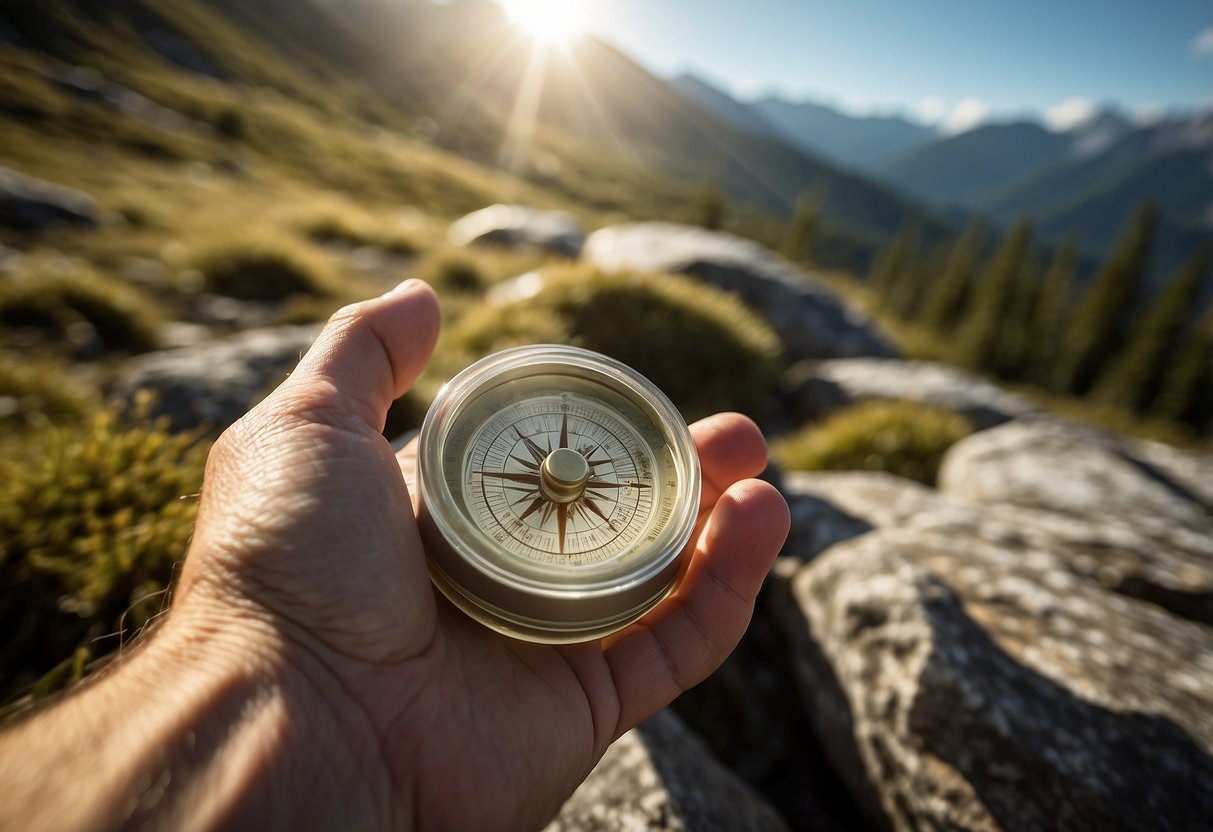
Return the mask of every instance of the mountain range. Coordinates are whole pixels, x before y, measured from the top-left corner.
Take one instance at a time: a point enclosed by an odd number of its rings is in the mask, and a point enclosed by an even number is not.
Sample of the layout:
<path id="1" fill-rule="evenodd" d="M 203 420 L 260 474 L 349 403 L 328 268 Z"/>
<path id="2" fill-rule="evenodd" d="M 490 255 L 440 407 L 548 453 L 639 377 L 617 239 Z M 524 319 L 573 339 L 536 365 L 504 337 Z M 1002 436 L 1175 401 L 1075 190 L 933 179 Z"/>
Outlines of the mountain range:
<path id="1" fill-rule="evenodd" d="M 571 50 L 542 53 L 511 30 L 500 6 L 488 0 L 252 0 L 109 0 L 104 4 L 75 0 L 10 0 L 0 7 L 0 42 L 47 51 L 78 63 L 114 61 L 114 45 L 100 36 L 120 37 L 125 49 L 149 50 L 178 67 L 241 88 L 273 88 L 283 95 L 322 103 L 332 96 L 353 107 L 375 129 L 400 131 L 591 208 L 674 220 L 706 182 L 729 196 L 732 228 L 774 241 L 796 202 L 807 194 L 822 208 L 824 242 L 818 255 L 860 269 L 878 247 L 913 221 L 928 241 L 950 237 L 977 212 L 1004 223 L 1029 213 L 1048 240 L 1073 232 L 1090 255 L 1102 256 L 1128 214 L 1146 197 L 1156 200 L 1164 213 L 1158 260 L 1167 269 L 1209 235 L 1213 173 L 1210 117 L 1174 119 L 1143 127 L 1109 114 L 1064 135 L 1030 123 L 990 125 L 950 138 L 900 117 L 854 118 L 819 104 L 768 99 L 739 101 L 693 75 L 665 81 L 607 43 L 587 37 Z"/>
<path id="2" fill-rule="evenodd" d="M 1028 216 L 1045 239 L 1058 240 L 1071 234 L 1093 258 L 1104 254 L 1133 210 L 1148 199 L 1156 203 L 1162 214 L 1155 247 L 1160 270 L 1167 271 L 1213 233 L 1213 112 L 1170 117 L 1148 124 L 1138 124 L 1109 108 L 1064 131 L 1051 130 L 1037 122 L 1025 120 L 989 124 L 949 137 L 899 117 L 852 117 L 815 102 L 791 102 L 771 96 L 744 103 L 698 78 L 684 73 L 669 83 L 718 117 L 738 127 L 785 138 L 802 148 L 899 189 L 946 216 L 986 215 L 1004 226 Z"/>

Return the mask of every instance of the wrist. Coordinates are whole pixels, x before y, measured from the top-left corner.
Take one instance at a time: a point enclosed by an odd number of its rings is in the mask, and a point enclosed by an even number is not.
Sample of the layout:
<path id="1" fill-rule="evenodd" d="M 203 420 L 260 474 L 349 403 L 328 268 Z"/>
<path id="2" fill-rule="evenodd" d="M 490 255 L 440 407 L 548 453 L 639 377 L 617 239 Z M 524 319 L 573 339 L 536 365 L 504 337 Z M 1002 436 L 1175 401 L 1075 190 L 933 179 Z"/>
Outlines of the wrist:
<path id="1" fill-rule="evenodd" d="M 374 750 L 374 736 L 350 709 L 341 709 L 334 679 L 266 622 L 191 603 L 176 611 L 140 648 L 83 689 L 0 737 L 0 775 L 19 788 L 7 807 L 0 807 L 0 826 L 78 828 L 132 826 L 209 828 L 218 825 L 356 828 L 391 824 L 393 804 Z M 367 810 L 367 817 L 349 817 L 354 807 Z"/>
<path id="2" fill-rule="evenodd" d="M 176 797 L 189 822 L 257 827 L 276 826 L 338 828 L 379 827 L 389 826 L 394 806 L 372 728 L 326 666 L 300 642 L 287 638 L 272 620 L 254 613 L 236 614 L 228 604 L 209 607 L 196 596 L 173 615 L 148 646 L 140 675 L 156 674 L 165 679 L 165 697 L 181 697 L 174 731 L 179 739 L 170 764 L 181 770 L 190 792 Z M 365 817 L 349 815 L 355 809 L 367 811 Z"/>

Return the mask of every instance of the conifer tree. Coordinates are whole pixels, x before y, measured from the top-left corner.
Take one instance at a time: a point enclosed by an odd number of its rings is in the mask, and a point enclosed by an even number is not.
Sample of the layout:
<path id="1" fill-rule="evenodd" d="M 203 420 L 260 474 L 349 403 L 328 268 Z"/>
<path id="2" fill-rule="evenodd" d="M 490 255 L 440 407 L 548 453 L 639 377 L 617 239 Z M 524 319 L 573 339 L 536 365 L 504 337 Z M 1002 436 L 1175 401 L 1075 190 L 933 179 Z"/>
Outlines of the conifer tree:
<path id="1" fill-rule="evenodd" d="M 1079 250 L 1075 240 L 1071 237 L 1063 241 L 1043 279 L 1030 330 L 1028 379 L 1046 388 L 1051 385 L 1065 327 L 1073 301 L 1073 290 L 1079 259 Z"/>
<path id="2" fill-rule="evenodd" d="M 1199 433 L 1213 432 L 1213 309 L 1210 309 L 1190 332 L 1176 359 L 1164 377 L 1159 394 L 1150 407 L 1150 412 L 1155 416 L 1189 425 Z"/>
<path id="3" fill-rule="evenodd" d="M 1085 292 L 1072 317 L 1056 368 L 1056 384 L 1058 389 L 1080 395 L 1089 392 L 1098 375 L 1109 359 L 1125 344 L 1128 330 L 1150 261 L 1151 245 L 1158 214 L 1157 209 L 1148 203 L 1136 211 L 1118 240 L 1112 255 L 1100 269 Z"/>
<path id="4" fill-rule="evenodd" d="M 919 232 L 916 224 L 909 224 L 903 227 L 890 246 L 878 255 L 869 279 L 869 286 L 881 308 L 896 314 L 897 297 L 905 282 L 913 280 L 913 274 L 918 256 Z"/>
<path id="5" fill-rule="evenodd" d="M 967 317 L 961 324 L 958 346 L 962 363 L 974 369 L 1000 374 L 1005 368 L 1002 364 L 1002 342 L 1013 325 L 1013 314 L 1016 307 L 1015 292 L 1032 240 L 1032 227 L 1027 221 L 1020 220 L 1004 238 L 985 267 L 975 288 Z"/>
<path id="6" fill-rule="evenodd" d="M 952 330 L 962 318 L 978 273 L 988 231 L 984 220 L 978 219 L 956 240 L 943 271 L 924 305 L 921 321 L 928 326 L 946 332 Z"/>
<path id="7" fill-rule="evenodd" d="M 1001 336 L 995 346 L 994 369 L 1000 377 L 1009 380 L 1020 380 L 1026 376 L 1031 357 L 1034 318 L 1043 292 L 1043 266 L 1040 254 L 1029 247 L 1012 282 L 1006 315 L 1003 319 Z"/>
<path id="8" fill-rule="evenodd" d="M 792 217 L 785 233 L 781 248 L 783 255 L 793 262 L 807 264 L 812 262 L 817 233 L 820 222 L 821 208 L 820 201 L 804 193 L 798 200 Z"/>
<path id="9" fill-rule="evenodd" d="M 722 228 L 724 223 L 726 203 L 725 196 L 717 184 L 712 181 L 705 181 L 697 193 L 691 207 L 691 223 L 712 230 L 718 230 Z"/>
<path id="10" fill-rule="evenodd" d="M 1169 361 L 1173 360 L 1187 330 L 1194 306 L 1200 296 L 1213 259 L 1213 244 L 1205 244 L 1183 265 L 1161 291 L 1136 326 L 1125 349 L 1109 364 L 1096 385 L 1094 395 L 1102 401 L 1139 413 L 1158 395 L 1161 380 Z"/>

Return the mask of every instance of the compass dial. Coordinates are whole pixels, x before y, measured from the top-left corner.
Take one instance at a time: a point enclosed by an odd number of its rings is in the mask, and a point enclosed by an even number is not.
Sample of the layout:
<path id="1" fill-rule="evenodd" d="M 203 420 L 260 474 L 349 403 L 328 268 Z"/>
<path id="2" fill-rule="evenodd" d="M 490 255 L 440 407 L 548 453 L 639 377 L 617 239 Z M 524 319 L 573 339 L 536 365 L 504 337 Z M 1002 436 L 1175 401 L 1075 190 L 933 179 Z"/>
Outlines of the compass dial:
<path id="1" fill-rule="evenodd" d="M 635 372 L 603 356 L 569 347 L 541 346 L 508 350 L 472 366 L 444 388 L 426 421 L 421 440 L 422 525 L 435 582 L 458 606 L 496 629 L 531 640 L 574 641 L 594 637 L 626 625 L 658 601 L 674 584 L 697 511 L 699 488 L 698 461 L 685 424 L 663 394 Z"/>

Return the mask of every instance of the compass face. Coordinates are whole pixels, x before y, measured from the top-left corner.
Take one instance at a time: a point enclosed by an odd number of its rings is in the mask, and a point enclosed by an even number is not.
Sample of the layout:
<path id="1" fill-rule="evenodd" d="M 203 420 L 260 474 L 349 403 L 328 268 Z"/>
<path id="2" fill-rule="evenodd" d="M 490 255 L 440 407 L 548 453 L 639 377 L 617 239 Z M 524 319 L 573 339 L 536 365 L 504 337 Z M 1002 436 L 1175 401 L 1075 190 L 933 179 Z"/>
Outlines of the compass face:
<path id="1" fill-rule="evenodd" d="M 569 641 L 634 618 L 670 589 L 697 513 L 699 465 L 686 426 L 666 398 L 639 374 L 602 356 L 568 347 L 541 346 L 505 351 L 468 369 L 445 388 L 427 420 L 421 439 L 422 523 L 436 584 L 460 606 L 493 627 L 534 640 Z"/>

